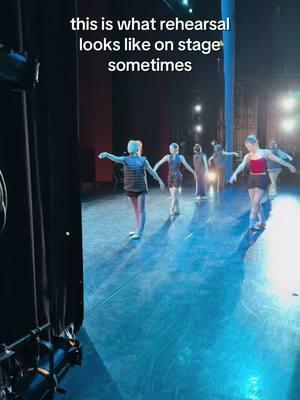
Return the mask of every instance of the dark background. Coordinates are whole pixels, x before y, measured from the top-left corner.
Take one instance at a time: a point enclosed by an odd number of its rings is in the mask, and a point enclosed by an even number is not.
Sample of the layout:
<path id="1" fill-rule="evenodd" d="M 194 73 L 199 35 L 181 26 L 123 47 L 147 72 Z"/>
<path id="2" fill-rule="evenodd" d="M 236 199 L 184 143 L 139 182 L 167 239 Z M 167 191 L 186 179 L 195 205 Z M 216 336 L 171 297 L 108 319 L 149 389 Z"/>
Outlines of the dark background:
<path id="1" fill-rule="evenodd" d="M 0 237 L 0 303 L 1 307 L 0 342 L 10 343 L 26 334 L 35 327 L 51 321 L 53 334 L 60 334 L 71 322 L 79 329 L 83 317 L 81 215 L 80 200 L 78 142 L 77 65 L 76 52 L 76 40 L 69 30 L 68 21 L 76 12 L 75 2 L 71 1 L 19 1 L 1 2 L 0 23 L 0 42 L 17 51 L 24 49 L 33 55 L 37 55 L 41 63 L 40 82 L 35 91 L 22 92 L 10 90 L 0 85 L 0 119 L 1 123 L 0 166 L 7 184 L 8 196 L 7 227 Z"/>
<path id="2" fill-rule="evenodd" d="M 218 112 L 224 105 L 223 70 L 223 51 L 206 56 L 198 53 L 163 55 L 167 59 L 189 59 L 193 61 L 193 73 L 110 73 L 106 70 L 109 54 L 95 54 L 80 53 L 79 58 L 80 96 L 80 137 L 82 160 L 82 182 L 111 182 L 113 165 L 108 161 L 96 161 L 96 155 L 101 151 L 110 151 L 122 155 L 130 138 L 141 139 L 144 144 L 144 152 L 152 164 L 168 151 L 168 144 L 174 141 L 187 143 L 186 152 L 189 159 L 195 139 L 193 106 L 200 102 L 203 107 L 200 121 L 204 129 L 198 140 L 209 155 L 213 151 L 209 142 L 217 137 Z M 300 4 L 294 0 L 256 0 L 249 2 L 236 1 L 236 23 L 237 27 L 236 52 L 236 80 L 248 78 L 253 81 L 251 91 L 259 92 L 259 109 L 257 133 L 262 145 L 266 145 L 266 96 L 275 98 L 286 86 L 284 82 L 292 76 L 299 76 L 300 58 L 298 49 Z M 220 19 L 221 0 L 188 2 L 193 9 L 193 14 L 188 14 L 188 9 L 178 0 L 126 1 L 108 0 L 87 2 L 79 0 L 79 16 L 97 18 L 104 16 L 112 19 L 136 17 L 149 19 L 153 17 L 160 19 L 173 18 Z M 159 39 L 179 40 L 189 36 L 194 40 L 222 40 L 220 33 L 208 32 L 189 33 L 175 32 L 135 32 L 134 36 L 140 39 L 149 39 L 159 35 Z M 139 55 L 118 54 L 118 59 L 138 59 Z M 84 37 L 96 40 L 104 33 L 85 33 Z M 120 39 L 120 33 L 115 32 L 104 34 L 113 39 Z M 157 54 L 144 54 L 144 58 L 156 58 Z"/>
<path id="3" fill-rule="evenodd" d="M 204 129 L 200 142 L 210 149 L 210 139 L 216 137 L 217 122 L 216 117 L 222 85 L 220 78 L 219 53 L 206 56 L 179 54 L 165 54 L 159 58 L 170 60 L 193 60 L 193 73 L 108 73 L 106 65 L 109 60 L 109 54 L 95 54 L 80 53 L 79 58 L 80 96 L 80 137 L 81 147 L 86 150 L 91 150 L 91 157 L 96 155 L 101 151 L 111 151 L 121 155 L 127 149 L 127 143 L 130 138 L 142 140 L 145 154 L 153 165 L 160 157 L 168 152 L 168 145 L 173 141 L 179 142 L 186 141 L 190 153 L 194 142 L 193 106 L 200 102 L 204 108 L 200 119 Z M 177 16 L 184 19 L 190 17 L 185 8 L 175 2 L 172 9 L 165 2 L 158 0 L 144 2 L 134 1 L 94 1 L 87 2 L 79 1 L 79 16 L 97 18 L 103 16 L 113 19 L 130 18 L 134 16 L 141 19 L 171 19 Z M 138 39 L 179 40 L 190 37 L 196 40 L 217 40 L 222 38 L 216 34 L 208 32 L 193 34 L 178 32 L 135 32 L 134 36 Z M 208 19 L 220 19 L 220 1 L 213 0 L 209 2 L 197 2 L 197 14 Z M 95 169 L 94 173 L 90 168 L 90 175 L 95 177 L 96 181 L 111 181 L 112 164 L 108 161 L 89 163 Z M 84 33 L 84 38 L 98 40 L 104 33 Z M 138 59 L 139 55 L 131 55 L 119 53 L 117 57 L 121 60 Z M 106 33 L 104 35 L 120 41 L 120 32 Z M 144 59 L 156 58 L 158 54 L 143 54 Z M 88 171 L 87 163 L 82 162 L 83 171 Z M 83 180 L 89 176 L 82 176 Z"/>

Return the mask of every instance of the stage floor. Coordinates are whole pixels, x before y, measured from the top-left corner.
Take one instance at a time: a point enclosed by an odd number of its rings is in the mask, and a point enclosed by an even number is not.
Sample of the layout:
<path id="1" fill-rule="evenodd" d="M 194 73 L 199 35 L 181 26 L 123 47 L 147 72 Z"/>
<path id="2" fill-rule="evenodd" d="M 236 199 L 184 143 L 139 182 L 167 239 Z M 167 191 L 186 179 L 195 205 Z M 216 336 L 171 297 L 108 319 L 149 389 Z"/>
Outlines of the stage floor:
<path id="1" fill-rule="evenodd" d="M 102 196 L 83 202 L 84 269 L 85 275 L 85 321 L 79 337 L 84 347 L 83 367 L 73 369 L 62 384 L 68 391 L 65 399 L 82 400 L 300 400 L 300 188 L 280 187 L 280 195 L 271 203 L 265 202 L 264 206 L 269 215 L 267 228 L 262 234 L 248 234 L 247 229 L 249 205 L 246 189 L 232 188 L 221 194 L 211 193 L 207 201 L 195 204 L 193 189 L 183 189 L 180 200 L 182 214 L 173 220 L 168 217 L 169 195 L 153 188 L 147 199 L 147 222 L 144 237 L 141 242 L 131 242 L 126 234 L 134 228 L 132 211 L 124 194 Z"/>

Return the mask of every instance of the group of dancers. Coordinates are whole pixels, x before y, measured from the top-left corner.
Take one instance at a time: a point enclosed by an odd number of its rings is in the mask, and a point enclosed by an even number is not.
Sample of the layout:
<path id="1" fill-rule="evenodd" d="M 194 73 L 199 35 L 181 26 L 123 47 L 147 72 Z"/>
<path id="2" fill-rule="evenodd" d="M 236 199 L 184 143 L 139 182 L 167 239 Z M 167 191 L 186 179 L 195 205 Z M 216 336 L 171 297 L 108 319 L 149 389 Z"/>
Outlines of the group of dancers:
<path id="1" fill-rule="evenodd" d="M 159 183 L 161 190 L 165 190 L 165 185 L 157 173 L 158 168 L 164 163 L 168 163 L 168 186 L 171 197 L 171 204 L 170 215 L 175 216 L 180 213 L 179 202 L 179 193 L 182 183 L 181 164 L 194 176 L 196 184 L 196 201 L 206 200 L 206 181 L 208 174 L 208 167 L 214 162 L 218 179 L 218 188 L 220 192 L 224 191 L 226 170 L 226 156 L 239 156 L 239 153 L 224 151 L 221 145 L 214 143 L 214 153 L 208 160 L 199 144 L 194 145 L 193 169 L 186 160 L 184 156 L 180 154 L 178 144 L 172 143 L 169 147 L 169 154 L 166 155 L 152 168 L 147 159 L 142 154 L 142 143 L 138 140 L 129 140 L 127 148 L 129 155 L 119 157 L 104 151 L 98 155 L 100 159 L 108 158 L 114 162 L 123 164 L 124 170 L 124 188 L 127 196 L 132 205 L 135 214 L 136 224 L 136 231 L 128 233 L 132 240 L 138 240 L 142 238 L 146 221 L 145 200 L 148 189 L 146 170 Z M 295 167 L 285 160 L 292 161 L 292 157 L 278 149 L 276 141 L 272 140 L 270 144 L 270 149 L 260 149 L 257 138 L 253 135 L 249 135 L 244 142 L 248 152 L 229 180 L 232 185 L 237 180 L 237 176 L 249 165 L 250 169 L 248 184 L 248 190 L 251 203 L 251 209 L 249 221 L 249 231 L 265 229 L 266 223 L 261 203 L 264 195 L 269 186 L 268 173 L 271 181 L 270 196 L 276 196 L 276 184 L 282 165 L 288 168 L 293 173 L 297 172 Z"/>

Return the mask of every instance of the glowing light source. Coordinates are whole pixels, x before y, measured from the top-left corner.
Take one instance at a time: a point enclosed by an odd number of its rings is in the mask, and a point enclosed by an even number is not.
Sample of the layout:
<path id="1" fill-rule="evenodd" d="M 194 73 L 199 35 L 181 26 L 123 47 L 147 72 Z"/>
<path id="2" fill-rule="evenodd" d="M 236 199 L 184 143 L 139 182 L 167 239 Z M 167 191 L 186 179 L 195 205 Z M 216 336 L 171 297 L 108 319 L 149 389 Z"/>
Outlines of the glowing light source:
<path id="1" fill-rule="evenodd" d="M 196 132 L 200 133 L 204 130 L 203 129 L 202 125 L 196 125 L 195 129 L 196 131 Z"/>
<path id="2" fill-rule="evenodd" d="M 294 108 L 296 104 L 296 100 L 295 98 L 290 96 L 291 97 L 288 97 L 282 100 L 282 106 L 286 111 L 290 111 Z"/>
<path id="3" fill-rule="evenodd" d="M 282 127 L 286 132 L 290 132 L 294 130 L 296 126 L 296 121 L 293 119 L 286 119 L 281 123 Z"/>
<path id="4" fill-rule="evenodd" d="M 189 10 L 190 15 L 191 14 L 193 13 L 193 9 L 191 7 Z"/>
<path id="5" fill-rule="evenodd" d="M 291 294 L 299 292 L 300 284 L 299 266 L 297 262 L 298 258 L 299 240 L 297 218 L 294 216 L 299 215 L 300 209 L 300 203 L 298 199 L 290 195 L 284 195 L 276 205 L 276 213 L 273 213 L 268 223 L 268 231 L 269 235 L 266 250 L 266 278 L 268 283 L 267 287 L 269 294 L 273 296 L 273 300 L 282 308 L 297 308 L 299 303 L 295 302 L 296 297 Z M 283 242 L 281 232 L 286 232 Z"/>
<path id="6" fill-rule="evenodd" d="M 202 106 L 199 104 L 198 103 L 195 107 L 195 112 L 199 113 L 200 112 L 202 111 Z"/>
<path id="7" fill-rule="evenodd" d="M 210 172 L 208 173 L 208 177 L 207 177 L 209 182 L 215 182 L 217 178 L 217 176 L 215 172 Z"/>
<path id="8" fill-rule="evenodd" d="M 189 1 L 187 0 L 182 0 L 182 4 L 185 6 L 188 6 L 189 5 Z"/>

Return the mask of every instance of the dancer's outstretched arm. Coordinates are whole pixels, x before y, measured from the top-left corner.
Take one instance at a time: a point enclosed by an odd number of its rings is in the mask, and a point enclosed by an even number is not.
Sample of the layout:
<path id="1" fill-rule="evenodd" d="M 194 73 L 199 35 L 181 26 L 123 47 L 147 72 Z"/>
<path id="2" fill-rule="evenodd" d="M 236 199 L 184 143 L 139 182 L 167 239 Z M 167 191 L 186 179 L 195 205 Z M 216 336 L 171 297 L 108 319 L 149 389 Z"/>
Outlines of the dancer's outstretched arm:
<path id="1" fill-rule="evenodd" d="M 121 156 L 121 157 L 116 156 L 112 154 L 105 152 L 103 152 L 98 155 L 98 158 L 102 159 L 107 158 L 114 162 L 119 163 L 123 163 L 124 161 L 124 157 Z"/>
<path id="2" fill-rule="evenodd" d="M 195 172 L 190 165 L 189 165 L 184 156 L 179 156 L 181 157 L 181 161 L 187 170 L 196 176 L 196 173 Z"/>
<path id="3" fill-rule="evenodd" d="M 168 161 L 169 155 L 165 155 L 167 156 L 164 156 L 161 160 L 156 163 L 153 169 L 154 171 L 158 171 L 156 170 L 164 163 Z"/>
<path id="4" fill-rule="evenodd" d="M 296 172 L 296 168 L 291 164 L 287 162 L 281 158 L 276 156 L 270 152 L 268 150 L 267 156 L 270 160 L 274 161 L 286 167 L 290 170 L 290 172 L 294 173 Z"/>
<path id="5" fill-rule="evenodd" d="M 248 165 L 249 161 L 249 154 L 246 154 L 244 157 L 243 161 L 241 162 L 234 172 L 229 181 L 229 183 L 233 184 L 237 179 L 237 175 L 244 170 L 247 165 Z"/>
<path id="6" fill-rule="evenodd" d="M 226 155 L 233 156 L 233 155 L 237 157 L 239 156 L 239 153 L 235 152 L 231 152 L 223 151 L 223 154 Z"/>
<path id="7" fill-rule="evenodd" d="M 155 171 L 151 166 L 147 160 L 145 162 L 145 167 L 148 173 L 152 175 L 155 180 L 157 180 L 160 186 L 161 190 L 164 190 L 165 188 L 165 186 L 163 182 L 156 172 Z"/>
<path id="8" fill-rule="evenodd" d="M 203 160 L 205 168 L 205 173 L 207 176 L 208 172 L 208 164 L 207 157 L 204 153 L 203 158 Z"/>
<path id="9" fill-rule="evenodd" d="M 286 153 L 281 150 L 278 149 L 278 153 L 280 158 L 290 160 L 288 161 L 292 161 L 293 159 L 293 157 Z"/>

